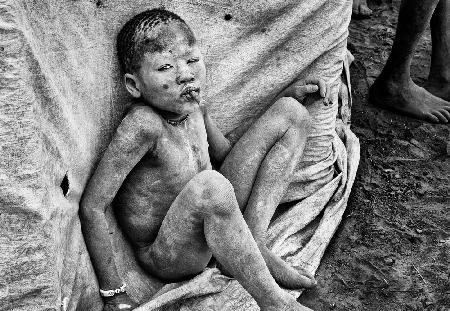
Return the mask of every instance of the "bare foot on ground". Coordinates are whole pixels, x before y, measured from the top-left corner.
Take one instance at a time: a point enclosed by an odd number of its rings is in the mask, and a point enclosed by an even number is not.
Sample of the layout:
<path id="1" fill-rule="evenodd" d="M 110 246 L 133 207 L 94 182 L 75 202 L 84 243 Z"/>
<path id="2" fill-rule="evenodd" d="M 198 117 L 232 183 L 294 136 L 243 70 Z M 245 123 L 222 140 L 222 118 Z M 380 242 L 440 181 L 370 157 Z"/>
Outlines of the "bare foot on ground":
<path id="1" fill-rule="evenodd" d="M 290 305 L 286 306 L 283 310 L 284 311 L 313 311 L 313 310 L 301 304 L 296 301 L 295 301 Z"/>
<path id="2" fill-rule="evenodd" d="M 440 98 L 435 96 L 423 88 L 416 85 L 412 80 L 404 87 L 394 83 L 385 82 L 384 80 L 377 79 L 370 89 L 369 92 L 369 100 L 373 105 L 402 114 L 419 119 L 434 123 L 446 123 L 450 122 L 450 103 Z"/>
<path id="3" fill-rule="evenodd" d="M 259 246 L 262 255 L 271 274 L 277 283 L 283 287 L 290 289 L 312 288 L 316 286 L 317 282 L 312 274 L 308 271 L 300 267 L 293 267 L 265 247 Z M 217 266 L 223 274 L 228 276 L 233 277 L 233 275 L 225 269 L 225 267 L 218 261 Z"/>
<path id="4" fill-rule="evenodd" d="M 270 306 L 264 307 L 266 306 L 260 306 L 261 311 L 313 311 L 313 310 L 297 302 L 294 297 L 289 294 L 286 293 L 286 297 L 283 302 L 282 301 L 280 305 L 274 306 Z"/>
<path id="5" fill-rule="evenodd" d="M 304 269 L 299 268 L 295 268 L 291 266 L 286 262 L 265 247 L 260 246 L 260 250 L 267 265 L 272 275 L 277 282 L 277 283 L 286 288 L 292 289 L 307 288 L 315 287 L 318 284 L 313 275 Z"/>
<path id="6" fill-rule="evenodd" d="M 366 0 L 353 0 L 353 3 L 352 12 L 354 16 L 365 18 L 369 17 L 372 13 L 372 10 L 368 7 L 367 2 Z"/>

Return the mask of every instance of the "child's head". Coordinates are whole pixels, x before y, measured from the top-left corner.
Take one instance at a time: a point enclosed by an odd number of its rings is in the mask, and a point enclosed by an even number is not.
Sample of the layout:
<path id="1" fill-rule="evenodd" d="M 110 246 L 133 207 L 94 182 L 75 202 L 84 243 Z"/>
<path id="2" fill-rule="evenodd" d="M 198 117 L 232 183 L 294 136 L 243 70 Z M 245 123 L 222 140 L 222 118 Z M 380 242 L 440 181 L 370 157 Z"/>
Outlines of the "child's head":
<path id="1" fill-rule="evenodd" d="M 195 90 L 197 96 L 205 83 L 205 69 L 202 56 L 196 44 L 195 36 L 189 27 L 177 14 L 161 9 L 154 9 L 140 13 L 127 22 L 121 30 L 117 39 L 117 47 L 119 59 L 124 75 L 127 89 L 133 97 L 141 99 L 152 106 L 162 110 L 179 114 L 185 114 L 195 109 L 196 103 L 188 93 Z"/>

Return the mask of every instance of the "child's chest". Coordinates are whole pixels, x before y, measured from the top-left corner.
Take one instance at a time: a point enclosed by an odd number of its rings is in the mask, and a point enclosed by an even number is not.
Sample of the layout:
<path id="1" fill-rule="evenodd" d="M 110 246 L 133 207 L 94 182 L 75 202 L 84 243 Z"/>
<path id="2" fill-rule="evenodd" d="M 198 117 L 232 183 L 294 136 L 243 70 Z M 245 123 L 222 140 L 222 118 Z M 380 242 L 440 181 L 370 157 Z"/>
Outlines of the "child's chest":
<path id="1" fill-rule="evenodd" d="M 189 179 L 199 172 L 207 169 L 211 169 L 211 165 L 208 150 L 207 136 L 202 117 L 194 117 L 179 125 L 175 126 L 168 124 L 166 130 L 162 136 L 157 149 L 157 163 L 164 168 L 164 175 L 176 178 Z"/>

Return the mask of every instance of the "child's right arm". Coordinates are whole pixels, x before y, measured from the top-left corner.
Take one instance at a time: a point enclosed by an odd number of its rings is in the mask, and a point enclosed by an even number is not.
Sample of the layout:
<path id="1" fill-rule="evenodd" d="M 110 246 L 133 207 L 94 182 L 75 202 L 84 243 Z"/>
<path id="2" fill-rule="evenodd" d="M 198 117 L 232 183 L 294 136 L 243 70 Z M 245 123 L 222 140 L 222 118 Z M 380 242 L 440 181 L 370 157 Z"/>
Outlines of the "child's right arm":
<path id="1" fill-rule="evenodd" d="M 155 146 L 161 130 L 161 121 L 144 107 L 136 107 L 124 119 L 119 126 L 113 138 L 86 187 L 80 205 L 80 216 L 83 234 L 101 289 L 107 290 L 120 288 L 123 284 L 115 266 L 114 257 L 109 235 L 109 229 L 105 214 L 107 209 L 113 200 L 117 192 L 128 174 L 144 155 Z M 114 308 L 106 308 L 103 310 L 114 310 Z M 122 293 L 120 301 L 124 301 Z"/>

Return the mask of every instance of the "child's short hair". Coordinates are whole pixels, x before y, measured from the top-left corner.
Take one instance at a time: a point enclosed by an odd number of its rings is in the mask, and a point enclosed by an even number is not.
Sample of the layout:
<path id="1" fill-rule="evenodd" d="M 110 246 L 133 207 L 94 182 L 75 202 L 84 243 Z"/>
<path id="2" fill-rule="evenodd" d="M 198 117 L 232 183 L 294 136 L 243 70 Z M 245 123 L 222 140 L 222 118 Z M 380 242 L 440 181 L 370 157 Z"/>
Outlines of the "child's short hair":
<path id="1" fill-rule="evenodd" d="M 196 43 L 196 39 L 191 29 L 181 17 L 174 13 L 163 9 L 152 9 L 143 12 L 135 16 L 126 23 L 120 31 L 117 38 L 117 49 L 120 66 L 124 72 L 132 73 L 138 70 L 143 56 L 147 52 L 157 52 L 161 51 L 166 47 L 157 39 L 152 38 L 148 35 L 160 24 L 175 21 L 179 23 L 181 28 L 185 33 L 190 46 Z"/>

